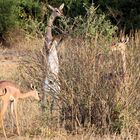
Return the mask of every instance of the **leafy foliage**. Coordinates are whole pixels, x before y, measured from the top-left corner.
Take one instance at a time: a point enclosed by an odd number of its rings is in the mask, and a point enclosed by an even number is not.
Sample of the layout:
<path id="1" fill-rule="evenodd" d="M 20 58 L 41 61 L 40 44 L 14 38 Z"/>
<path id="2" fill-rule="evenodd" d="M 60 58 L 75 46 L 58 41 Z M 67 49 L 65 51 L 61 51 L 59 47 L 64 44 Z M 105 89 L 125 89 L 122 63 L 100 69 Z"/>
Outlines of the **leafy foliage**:
<path id="1" fill-rule="evenodd" d="M 111 0 L 113 1 L 107 0 L 96 0 L 95 3 L 96 5 L 100 5 L 100 9 L 109 16 L 112 21 L 116 26 L 116 24 L 118 25 L 120 29 L 126 28 L 127 31 L 130 31 L 132 29 L 140 29 L 140 13 L 139 15 L 140 11 L 140 1 L 138 0 Z"/>
<path id="2" fill-rule="evenodd" d="M 36 32 L 37 29 L 38 31 L 39 24 L 42 19 L 42 11 L 43 13 L 42 5 L 38 2 L 40 1 L 26 0 L 21 0 L 19 4 L 20 11 L 18 17 L 19 17 L 20 25 L 23 29 L 30 33 L 32 33 Z"/>
<path id="3" fill-rule="evenodd" d="M 97 8 L 96 8 L 93 6 L 91 6 L 87 12 L 88 14 L 87 23 L 85 24 L 88 24 L 84 27 L 87 27 L 86 32 L 88 33 L 87 36 L 89 36 L 91 39 L 94 35 L 95 37 L 98 33 L 99 36 L 107 37 L 106 38 L 110 39 L 117 29 L 117 27 L 112 25 L 110 21 L 107 19 L 105 14 L 103 13 L 98 13 Z"/>
<path id="4" fill-rule="evenodd" d="M 17 23 L 17 13 L 18 11 L 17 4 L 16 0 L 1 0 L 0 3 L 0 32 L 1 34 L 6 31 L 10 28 L 15 26 Z"/>
<path id="5" fill-rule="evenodd" d="M 81 20 L 77 23 L 79 27 L 79 22 L 85 22 L 85 20 L 87 24 L 87 18 L 85 18 L 91 16 L 88 20 L 88 25 L 92 23 L 88 29 L 88 31 L 89 29 L 91 34 L 95 35 L 97 31 L 97 29 L 99 29 L 101 34 L 105 35 L 109 33 L 111 35 L 114 29 L 110 26 L 109 28 L 109 25 L 113 25 L 111 23 L 118 26 L 121 31 L 125 26 L 127 31 L 128 31 L 132 29 L 139 29 L 140 27 L 139 21 L 140 23 L 139 12 L 140 14 L 139 7 L 140 3 L 139 1 L 135 1 L 129 0 L 130 1 L 122 0 L 113 1 L 105 0 L 90 1 L 88 0 L 35 0 L 19 0 L 21 1 L 13 0 L 1 0 L 0 3 L 0 32 L 1 34 L 8 30 L 10 28 L 15 27 L 16 24 L 19 23 L 20 27 L 30 33 L 40 31 L 44 31 L 45 29 L 45 25 L 47 21 L 48 13 L 47 8 L 47 4 L 49 4 L 57 7 L 62 3 L 66 4 L 65 5 L 64 10 L 64 15 L 68 18 L 70 18 L 69 26 L 74 20 L 75 22 L 74 18 L 78 20 L 79 18 Z M 90 14 L 87 9 L 89 9 L 91 13 L 93 9 L 89 8 L 93 5 L 92 2 L 95 2 L 95 7 L 99 6 L 98 9 L 99 10 L 103 12 L 97 12 L 93 13 L 93 15 Z M 105 20 L 108 18 L 110 21 Z M 81 21 L 82 18 L 83 21 Z M 59 24 L 58 22 L 57 25 Z M 106 27 L 107 24 L 107 29 Z"/>
<path id="6" fill-rule="evenodd" d="M 99 11 L 99 9 L 93 5 L 91 6 L 86 8 L 86 11 L 87 15 L 83 18 L 82 16 L 78 16 L 73 19 L 72 18 L 68 18 L 68 20 L 64 22 L 63 20 L 63 24 L 64 23 L 66 28 L 71 29 L 73 30 L 71 32 L 73 36 L 81 36 L 86 39 L 89 40 L 95 39 L 95 38 L 97 35 L 101 37 L 103 37 L 109 40 L 111 40 L 113 36 L 116 32 L 117 28 L 117 26 L 112 25 L 112 23 L 107 18 L 105 14 Z"/>

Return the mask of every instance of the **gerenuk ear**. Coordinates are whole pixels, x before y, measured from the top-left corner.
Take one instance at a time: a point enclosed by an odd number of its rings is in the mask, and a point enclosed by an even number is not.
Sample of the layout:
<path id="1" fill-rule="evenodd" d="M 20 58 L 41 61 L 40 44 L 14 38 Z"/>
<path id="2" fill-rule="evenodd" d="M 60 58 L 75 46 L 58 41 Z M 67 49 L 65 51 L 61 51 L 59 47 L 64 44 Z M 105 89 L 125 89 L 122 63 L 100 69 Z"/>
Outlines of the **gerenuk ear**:
<path id="1" fill-rule="evenodd" d="M 125 43 L 128 43 L 129 41 L 129 37 L 127 37 Z"/>
<path id="2" fill-rule="evenodd" d="M 126 37 L 125 39 L 124 35 L 121 39 L 121 42 L 124 43 L 128 43 L 129 39 L 129 37 Z"/>
<path id="3" fill-rule="evenodd" d="M 60 5 L 59 10 L 62 10 L 64 7 L 64 3 Z"/>
<path id="4" fill-rule="evenodd" d="M 55 8 L 50 5 L 48 5 L 48 8 L 52 10 L 53 12 Z"/>
<path id="5" fill-rule="evenodd" d="M 37 88 L 32 84 L 30 84 L 31 89 L 34 90 Z"/>
<path id="6" fill-rule="evenodd" d="M 7 89 L 5 87 L 3 90 L 4 96 L 7 92 Z"/>

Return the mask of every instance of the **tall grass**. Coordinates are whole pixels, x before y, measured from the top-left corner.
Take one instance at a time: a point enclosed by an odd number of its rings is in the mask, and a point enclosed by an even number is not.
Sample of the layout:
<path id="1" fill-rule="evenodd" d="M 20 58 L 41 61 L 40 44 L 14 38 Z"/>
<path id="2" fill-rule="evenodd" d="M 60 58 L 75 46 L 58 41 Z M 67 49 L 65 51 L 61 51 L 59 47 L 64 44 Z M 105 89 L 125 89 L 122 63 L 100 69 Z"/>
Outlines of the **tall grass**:
<path id="1" fill-rule="evenodd" d="M 58 96 L 58 100 L 60 108 L 59 111 L 59 116 L 54 116 L 58 118 L 57 119 L 50 115 L 47 109 L 45 113 L 38 118 L 37 133 L 48 136 L 47 129 L 56 130 L 64 130 L 78 135 L 83 134 L 86 132 L 89 134 L 100 135 L 106 135 L 106 140 L 109 136 L 118 134 L 119 139 L 127 138 L 132 139 L 139 139 L 139 124 L 140 108 L 139 104 L 140 98 L 139 94 L 140 80 L 140 61 L 139 44 L 140 46 L 139 31 L 134 36 L 130 36 L 130 41 L 129 41 L 126 54 L 127 58 L 127 71 L 128 75 L 127 84 L 123 82 L 123 74 L 122 61 L 121 56 L 119 52 L 110 52 L 110 42 L 104 42 L 103 38 L 99 38 L 99 42 L 88 43 L 80 38 L 70 38 L 63 43 L 64 47 L 63 49 L 59 51 L 60 69 L 59 77 L 61 84 L 61 92 Z M 33 54 L 26 57 L 22 59 L 22 67 L 21 72 L 24 83 L 26 86 L 26 83 L 34 82 L 42 93 L 43 75 L 45 69 L 42 65 L 42 59 L 40 51 L 35 50 Z M 116 38 L 115 40 L 120 40 Z"/>

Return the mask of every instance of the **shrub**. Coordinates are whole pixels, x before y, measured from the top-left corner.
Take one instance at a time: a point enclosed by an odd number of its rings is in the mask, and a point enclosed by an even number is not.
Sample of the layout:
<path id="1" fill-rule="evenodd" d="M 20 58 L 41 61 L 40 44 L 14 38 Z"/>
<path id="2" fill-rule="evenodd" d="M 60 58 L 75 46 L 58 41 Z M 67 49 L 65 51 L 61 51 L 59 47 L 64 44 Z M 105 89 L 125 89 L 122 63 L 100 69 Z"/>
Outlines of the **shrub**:
<path id="1" fill-rule="evenodd" d="M 17 5 L 17 1 L 15 0 L 1 0 L 0 3 L 0 34 L 2 34 L 8 30 L 9 28 L 14 27 L 15 27 L 15 26 L 17 23 L 17 12 L 18 10 Z"/>
<path id="2" fill-rule="evenodd" d="M 91 7 L 88 11 L 87 20 L 78 17 L 73 20 L 74 26 L 75 26 L 73 32 L 71 31 L 69 32 L 73 34 L 73 36 L 78 35 L 75 39 L 68 40 L 65 45 L 67 46 L 66 51 L 64 56 L 60 56 L 61 61 L 60 72 L 60 79 L 62 87 L 62 91 L 58 98 L 60 97 L 61 101 L 63 105 L 61 115 L 62 120 L 67 119 L 71 124 L 66 124 L 66 128 L 67 126 L 69 131 L 75 129 L 74 123 L 79 123 L 79 128 L 81 125 L 86 126 L 95 124 L 96 128 L 104 127 L 104 129 L 112 127 L 106 122 L 106 118 L 107 119 L 111 117 L 107 114 L 110 112 L 105 112 L 105 107 L 111 107 L 111 113 L 114 114 L 115 106 L 116 108 L 115 95 L 111 93 L 116 91 L 112 87 L 112 82 L 108 80 L 108 83 L 99 81 L 103 75 L 105 75 L 108 71 L 109 62 L 108 57 L 104 63 L 104 68 L 102 70 L 100 67 L 98 72 L 95 71 L 95 67 L 96 57 L 99 52 L 106 53 L 101 49 L 105 48 L 106 44 L 101 45 L 103 46 L 98 48 L 99 44 L 94 47 L 90 44 L 85 42 L 93 39 L 97 34 L 99 39 L 104 42 L 103 37 L 106 38 L 112 37 L 112 34 L 115 33 L 115 27 L 111 26 L 110 22 L 106 21 L 105 17 L 103 15 L 103 19 L 95 12 L 97 8 Z M 43 68 L 42 57 L 37 57 L 41 55 L 41 54 L 36 53 L 36 55 L 30 55 L 23 61 L 22 66 L 24 66 L 21 71 L 23 78 L 25 78 L 27 84 L 32 78 L 37 83 L 42 86 L 43 78 L 43 74 L 46 70 Z M 69 19 L 63 22 L 62 28 L 66 28 L 63 30 L 69 30 L 73 26 L 71 21 Z M 116 122 L 118 127 L 122 126 L 120 121 L 117 114 Z M 107 30 L 103 29 L 103 31 L 100 29 L 101 25 L 110 29 L 111 33 Z M 80 36 L 83 36 L 85 40 L 81 39 Z M 104 89 L 107 88 L 105 95 L 104 93 Z M 35 66 L 31 66 L 30 62 L 35 62 L 31 64 Z M 96 20 L 94 21 L 93 17 L 96 17 Z M 79 26 L 76 26 L 76 23 L 79 23 Z M 95 32 L 91 31 L 95 28 Z M 96 85 L 100 82 L 101 84 Z M 101 41 L 98 43 L 102 43 Z M 108 95 L 110 98 L 108 99 Z M 110 121 L 114 121 L 113 119 Z"/>
<path id="3" fill-rule="evenodd" d="M 75 23 L 74 28 L 71 23 L 71 25 L 74 29 L 72 33 L 74 36 L 70 37 L 65 43 L 65 49 L 61 51 L 63 55 L 59 54 L 60 66 L 60 73 L 59 77 L 61 84 L 61 93 L 58 98 L 61 103 L 61 121 L 58 123 L 64 123 L 65 128 L 69 131 L 78 130 L 81 130 L 77 128 L 89 128 L 96 133 L 106 133 L 110 132 L 121 133 L 122 129 L 125 128 L 129 129 L 130 131 L 137 130 L 139 122 L 137 126 L 136 122 L 139 121 L 139 107 L 138 103 L 139 97 L 138 98 L 139 86 L 139 57 L 140 59 L 138 52 L 139 40 L 133 43 L 132 47 L 128 47 L 127 56 L 127 63 L 128 67 L 127 71 L 129 75 L 128 85 L 123 85 L 122 74 L 122 61 L 120 53 L 115 53 L 111 54 L 106 51 L 110 43 L 110 39 L 115 32 L 115 28 L 108 22 L 104 16 L 100 19 L 101 14 L 95 13 L 96 10 L 93 6 L 89 11 L 89 15 L 86 21 L 79 17 L 72 22 Z M 41 89 L 45 70 L 40 52 L 37 52 L 36 55 L 28 55 L 26 59 L 22 62 L 22 72 L 23 77 L 26 82 L 34 81 Z M 71 29 L 69 22 L 71 22 L 69 19 L 64 26 L 67 30 Z M 57 122 L 55 121 L 50 121 L 49 123 L 51 126 Z M 89 43 L 89 40 L 92 40 L 95 36 L 98 41 L 94 40 Z M 110 29 L 111 30 L 103 29 L 101 30 L 102 26 Z M 76 26 L 78 21 L 80 21 L 79 26 Z M 127 91 L 125 87 L 125 86 L 128 86 Z M 90 14 L 90 10 L 94 14 Z M 79 38 L 81 34 L 83 38 Z M 128 64 L 132 65 L 130 68 Z M 98 22 L 101 20 L 103 22 Z M 94 17 L 96 17 L 94 21 Z"/>
<path id="4" fill-rule="evenodd" d="M 127 55 L 127 70 L 129 77 L 128 84 L 124 86 L 121 73 L 122 71 L 122 61 L 121 56 L 119 52 L 115 52 L 112 54 L 108 53 L 105 51 L 109 43 L 105 45 L 103 38 L 93 48 L 93 45 L 89 43 L 83 43 L 84 41 L 79 38 L 71 38 L 64 43 L 65 48 L 60 51 L 59 55 L 60 65 L 60 69 L 59 78 L 61 82 L 61 91 L 60 95 L 57 95 L 60 103 L 61 109 L 59 125 L 63 123 L 67 131 L 72 131 L 76 130 L 80 133 L 81 129 L 94 131 L 94 133 L 121 133 L 123 129 L 131 132 L 129 133 L 137 133 L 139 122 L 139 90 L 140 84 L 139 77 L 140 79 L 139 70 L 140 72 L 139 63 L 139 40 L 137 35 L 137 41 L 133 41 L 128 48 Z M 22 60 L 20 73 L 24 79 L 23 81 L 28 85 L 31 82 L 38 86 L 41 93 L 42 91 L 43 79 L 45 71 L 40 51 L 35 51 L 31 53 Z M 49 112 L 43 119 L 43 127 L 52 127 L 56 126 L 57 122 L 52 118 L 48 119 Z M 127 90 L 123 87 L 128 86 Z M 103 45 L 99 48 L 99 44 Z"/>
<path id="5" fill-rule="evenodd" d="M 37 32 L 39 32 L 41 27 L 42 27 L 45 13 L 44 14 L 45 10 L 43 6 L 43 4 L 38 1 L 28 0 L 21 0 L 19 3 L 19 13 L 18 18 L 19 16 L 20 25 L 22 28 L 23 29 L 28 33 L 35 35 L 36 35 Z M 44 5 L 45 7 L 45 4 Z"/>
<path id="6" fill-rule="evenodd" d="M 61 28 L 65 28 L 63 29 L 66 30 L 73 36 L 76 37 L 76 36 L 84 38 L 88 41 L 92 41 L 96 39 L 103 38 L 108 41 L 112 41 L 113 38 L 116 33 L 117 29 L 117 27 L 112 25 L 110 21 L 111 20 L 108 20 L 105 14 L 100 11 L 99 10 L 97 6 L 96 8 L 93 4 L 91 7 L 86 8 L 86 13 L 87 13 L 85 17 L 81 16 L 78 16 L 74 18 L 68 18 L 67 20 L 63 21 L 63 19 L 61 19 L 63 24 L 64 25 L 60 25 Z"/>

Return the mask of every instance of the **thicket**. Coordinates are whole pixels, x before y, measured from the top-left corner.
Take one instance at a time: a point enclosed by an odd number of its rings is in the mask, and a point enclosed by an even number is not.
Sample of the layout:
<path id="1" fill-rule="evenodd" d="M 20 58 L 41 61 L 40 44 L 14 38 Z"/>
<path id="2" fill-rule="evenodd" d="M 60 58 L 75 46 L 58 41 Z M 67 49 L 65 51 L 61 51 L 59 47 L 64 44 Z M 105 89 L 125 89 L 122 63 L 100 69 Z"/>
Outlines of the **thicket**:
<path id="1" fill-rule="evenodd" d="M 111 20 L 113 24 L 118 26 L 120 30 L 123 29 L 125 29 L 127 33 L 128 32 L 133 29 L 133 30 L 140 29 L 140 7 L 139 9 L 140 5 L 140 1 L 138 0 L 111 0 L 113 1 L 107 0 L 98 0 L 94 1 L 95 3 L 95 5 L 100 5 L 100 10 L 101 8 L 102 12 L 106 13 Z"/>
<path id="2" fill-rule="evenodd" d="M 86 20 L 82 19 L 80 15 L 73 20 L 73 24 L 71 25 L 68 23 L 72 20 L 67 19 L 62 25 L 65 30 L 74 29 L 70 32 L 71 34 L 68 40 L 64 42 L 64 46 L 68 46 L 59 51 L 60 69 L 59 78 L 61 85 L 61 93 L 56 95 L 57 102 L 59 106 L 59 115 L 53 116 L 50 112 L 56 111 L 49 110 L 51 106 L 49 103 L 44 113 L 40 119 L 40 124 L 37 130 L 41 132 L 40 127 L 41 125 L 44 128 L 48 127 L 54 129 L 54 125 L 58 129 L 63 127 L 68 132 L 78 133 L 86 131 L 97 134 L 107 134 L 113 133 L 117 134 L 125 131 L 129 135 L 124 137 L 127 138 L 132 134 L 136 134 L 139 130 L 138 128 L 139 122 L 139 107 L 138 103 L 139 99 L 138 95 L 139 89 L 139 62 L 139 54 L 137 53 L 139 40 L 135 41 L 133 39 L 131 40 L 132 44 L 127 49 L 127 65 L 132 65 L 127 70 L 129 77 L 127 85 L 128 89 L 123 88 L 126 86 L 123 81 L 123 72 L 122 68 L 123 64 L 120 53 L 118 52 L 110 53 L 110 41 L 115 32 L 117 28 L 112 25 L 109 20 L 107 20 L 104 14 L 98 12 L 98 8 L 91 6 L 87 11 Z M 42 63 L 42 55 L 40 51 L 36 51 L 22 60 L 20 72 L 22 78 L 24 78 L 20 80 L 28 83 L 32 82 L 36 85 L 38 85 L 38 89 L 42 93 L 43 75 L 46 69 L 45 69 Z M 114 36 L 113 40 L 118 40 L 118 38 Z"/>
<path id="3" fill-rule="evenodd" d="M 5 0 L 7 1 L 3 0 L 0 0 L 0 34 L 4 33 L 5 32 L 9 29 L 15 26 L 16 25 L 18 20 L 17 19 L 17 18 L 18 14 L 17 16 L 18 9 L 16 5 L 17 5 L 17 2 L 14 0 Z"/>
<path id="4" fill-rule="evenodd" d="M 2 34 L 8 30 L 8 29 L 13 28 L 17 25 L 21 28 L 25 30 L 30 33 L 40 33 L 44 32 L 48 17 L 49 13 L 47 9 L 47 4 L 52 4 L 50 5 L 57 6 L 61 4 L 59 3 L 65 3 L 64 14 L 68 17 L 72 18 L 72 19 L 80 15 L 82 19 L 85 19 L 87 15 L 87 8 L 91 7 L 92 2 L 96 2 L 94 3 L 96 7 L 99 6 L 100 12 L 103 12 L 106 16 L 113 24 L 118 26 L 120 30 L 125 28 L 128 32 L 132 29 L 139 29 L 140 27 L 140 23 L 139 25 L 140 20 L 139 15 L 140 11 L 139 10 L 140 2 L 138 1 L 125 0 L 111 1 L 107 0 L 103 1 L 103 0 L 98 1 L 82 0 L 46 0 L 48 1 L 40 0 L 19 0 L 21 1 L 13 0 L 1 0 L 0 3 L 0 34 Z"/>

